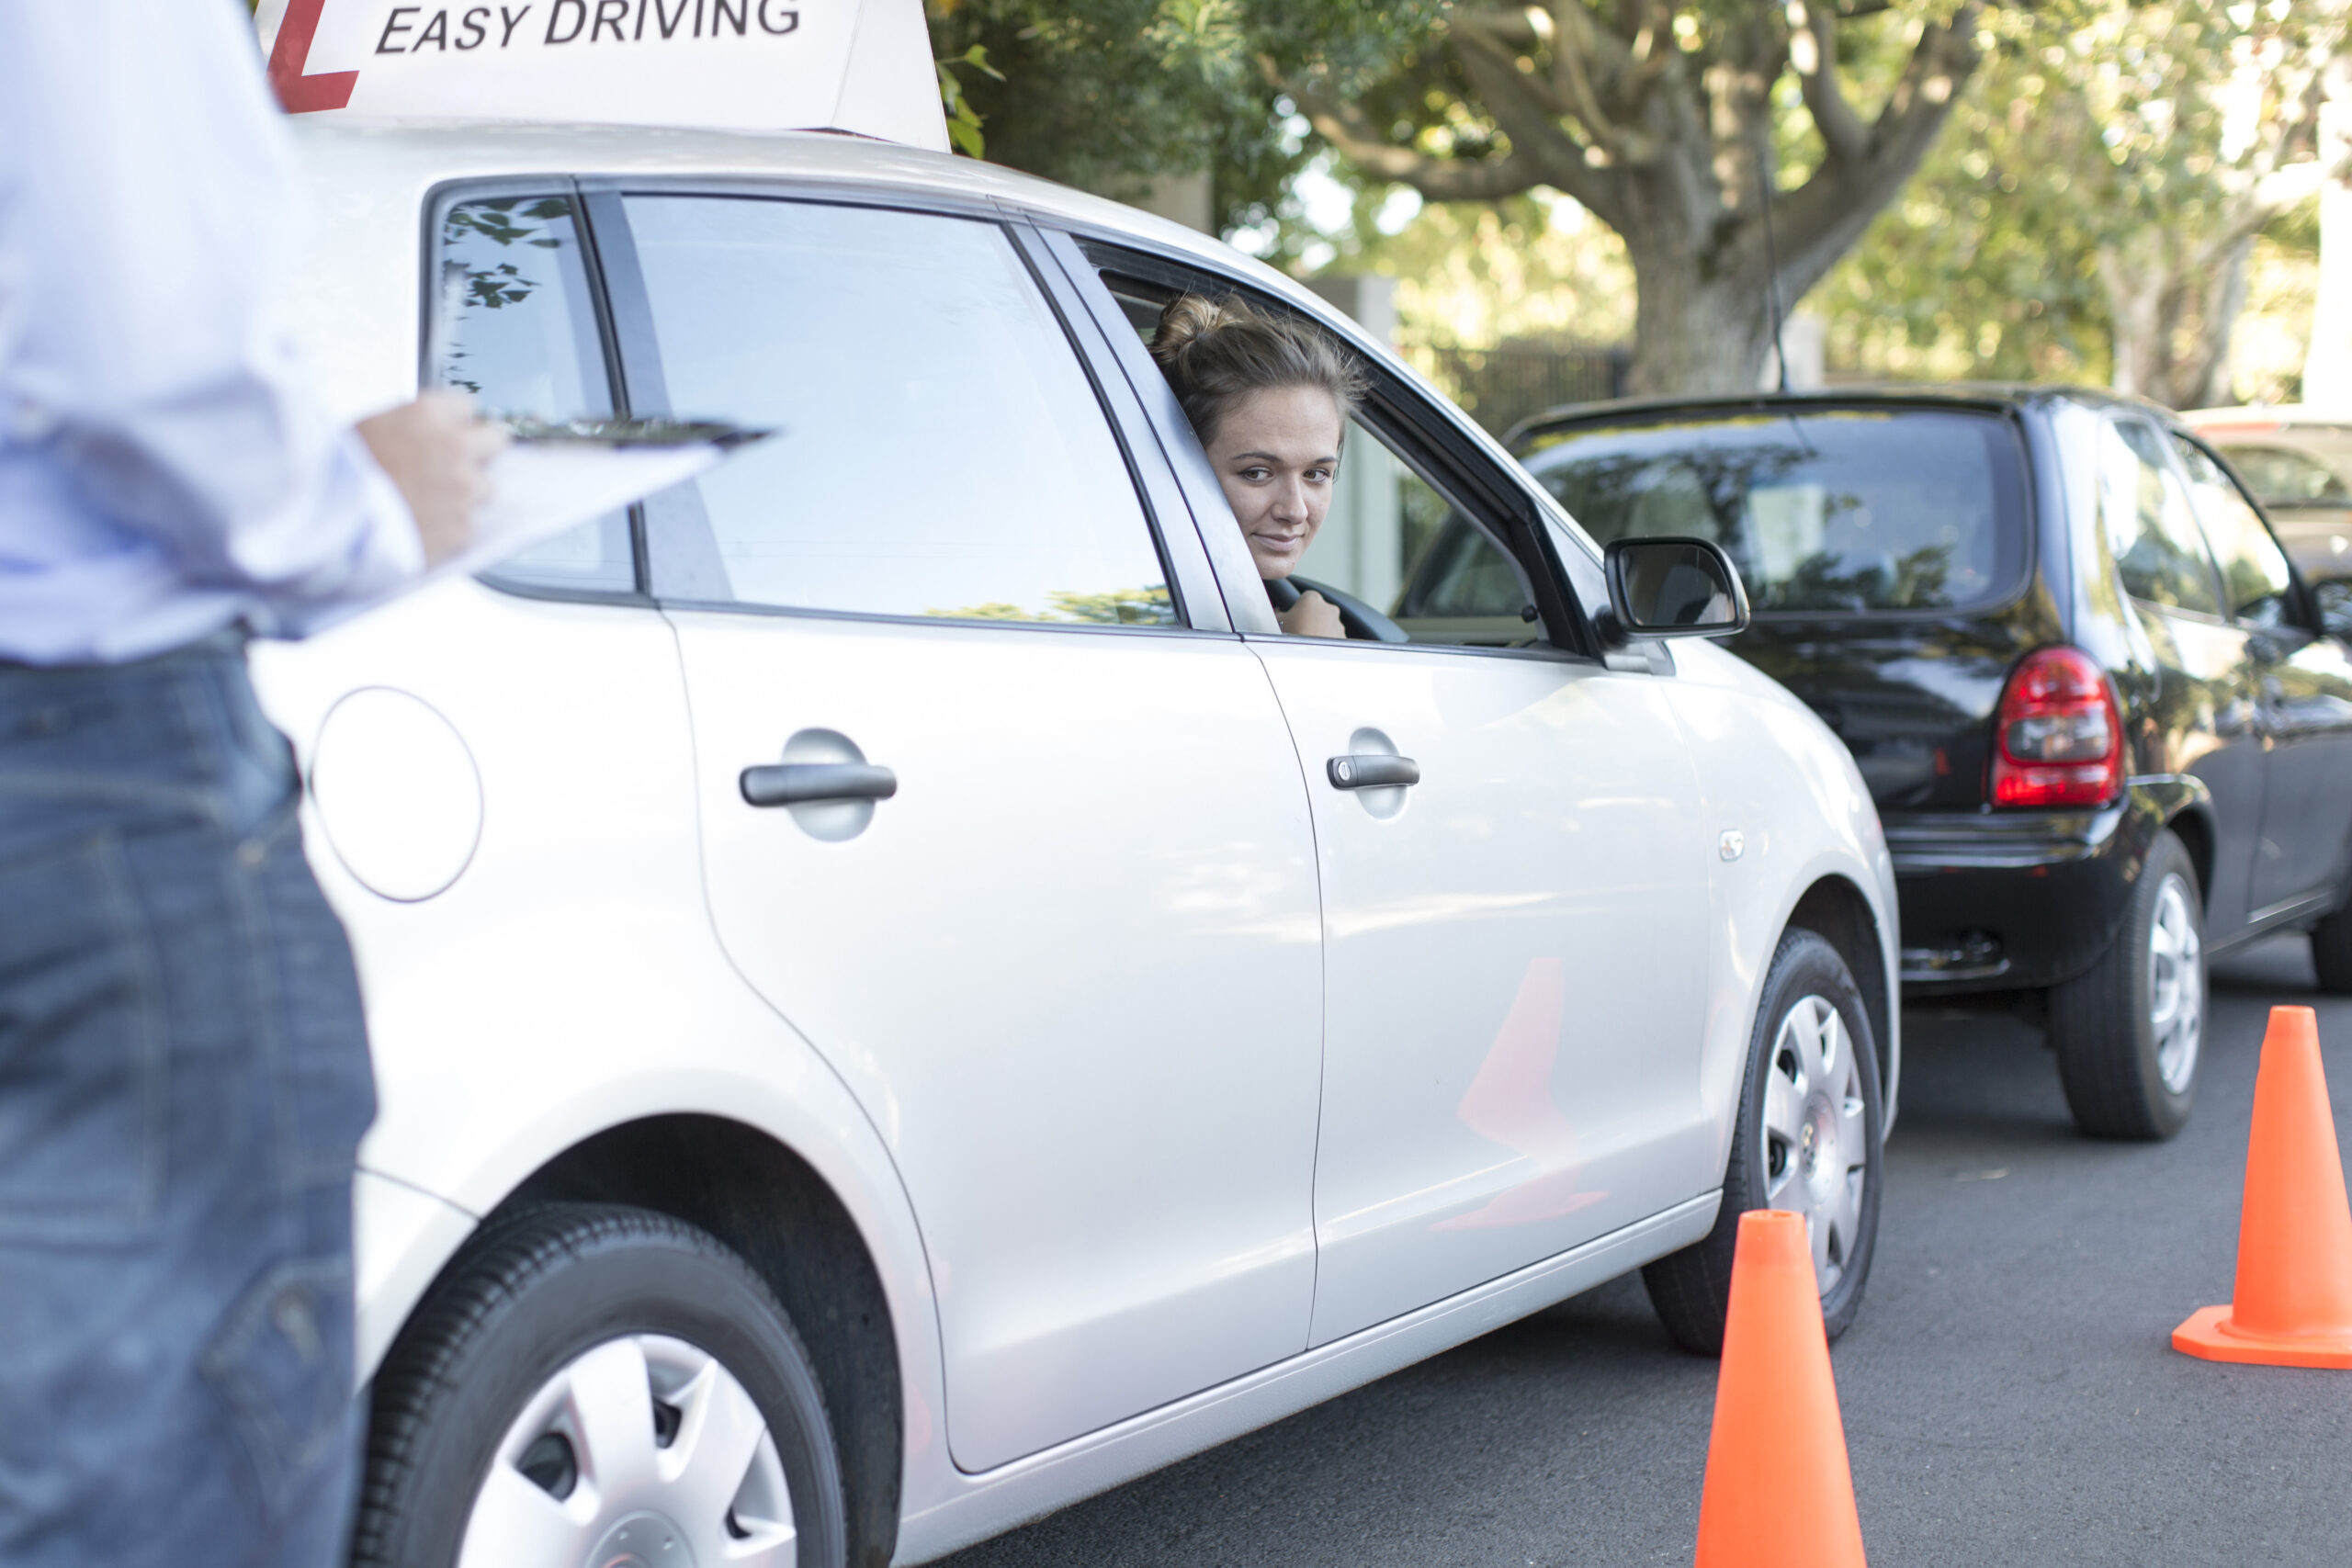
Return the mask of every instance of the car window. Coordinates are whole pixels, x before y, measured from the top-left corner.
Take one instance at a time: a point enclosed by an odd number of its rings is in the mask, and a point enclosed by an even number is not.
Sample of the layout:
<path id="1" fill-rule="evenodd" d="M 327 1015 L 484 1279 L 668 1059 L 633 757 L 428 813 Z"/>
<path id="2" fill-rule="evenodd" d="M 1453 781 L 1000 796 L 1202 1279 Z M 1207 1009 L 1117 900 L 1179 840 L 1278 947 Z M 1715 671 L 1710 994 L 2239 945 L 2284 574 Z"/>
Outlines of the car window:
<path id="1" fill-rule="evenodd" d="M 2125 591 L 2136 599 L 2162 607 L 2220 615 L 2220 601 L 2205 548 L 2182 487 L 2165 460 L 2162 441 L 2154 428 L 2138 420 L 2110 420 L 2101 427 L 2098 461 L 2100 517 Z"/>
<path id="2" fill-rule="evenodd" d="M 1003 231 L 991 223 L 910 212 L 753 198 L 649 195 L 626 199 L 671 408 L 680 417 L 721 417 L 775 431 L 774 437 L 695 481 L 729 589 L 737 603 L 866 614 L 1027 622 L 1166 626 L 1177 619 L 1167 576 L 1122 453 L 1067 335 Z"/>
<path id="3" fill-rule="evenodd" d="M 2278 447 L 2217 444 L 2218 448 L 2245 479 L 2251 491 L 2267 506 L 2352 508 L 2352 487 L 2341 474 L 2309 454 Z"/>
<path id="4" fill-rule="evenodd" d="M 2255 509 L 2222 468 L 2200 447 L 2176 436 L 2176 445 L 2189 478 L 2193 503 L 2220 565 L 2233 615 L 2243 622 L 2265 628 L 2289 624 L 2292 576 L 2287 558 Z"/>
<path id="5" fill-rule="evenodd" d="M 607 417 L 613 411 L 609 378 L 571 198 L 541 194 L 457 202 L 444 213 L 437 237 L 436 285 L 430 358 L 434 384 L 469 391 L 487 412 L 560 422 L 581 417 Z M 551 591 L 633 592 L 637 586 L 635 556 L 626 511 L 616 511 L 514 555 L 486 577 L 500 584 Z"/>
<path id="6" fill-rule="evenodd" d="M 1528 467 L 1597 541 L 1681 535 L 1719 543 L 1737 562 L 1756 612 L 1820 615 L 1877 611 L 1954 609 L 1996 601 L 2013 590 L 2024 566 L 2022 479 L 2015 435 L 2000 419 L 1969 412 L 1908 409 L 1825 410 L 1796 414 L 1748 414 L 1570 428 L 1539 434 L 1525 444 Z"/>
<path id="7" fill-rule="evenodd" d="M 1542 641 L 1542 627 L 1529 612 L 1535 601 L 1523 570 L 1489 530 L 1450 499 L 1392 444 L 1358 420 L 1350 420 L 1331 512 L 1297 574 L 1312 581 L 1331 580 L 1331 565 L 1374 543 L 1385 559 L 1406 562 L 1403 583 L 1382 594 L 1375 582 L 1338 580 L 1345 590 L 1374 594 L 1409 643 L 1516 648 Z M 1340 532 L 1348 527 L 1363 530 L 1355 542 Z"/>

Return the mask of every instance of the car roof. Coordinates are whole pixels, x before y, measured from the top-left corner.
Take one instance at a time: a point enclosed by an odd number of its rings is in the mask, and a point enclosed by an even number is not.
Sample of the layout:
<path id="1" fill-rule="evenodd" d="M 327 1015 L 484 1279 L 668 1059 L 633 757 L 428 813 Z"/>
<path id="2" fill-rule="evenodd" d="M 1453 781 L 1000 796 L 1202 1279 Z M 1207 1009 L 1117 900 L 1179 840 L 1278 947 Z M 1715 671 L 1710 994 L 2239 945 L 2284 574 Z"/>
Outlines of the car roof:
<path id="1" fill-rule="evenodd" d="M 1079 227 L 1114 230 L 1225 268 L 1246 268 L 1253 280 L 1304 303 L 1313 299 L 1300 285 L 1216 238 L 1139 209 L 989 163 L 831 130 L 734 131 L 576 123 L 379 120 L 346 116 L 326 120 L 290 121 L 304 163 L 314 176 L 372 186 L 429 187 L 447 181 L 531 176 L 785 179 L 929 197 L 999 203 Z"/>
<path id="2" fill-rule="evenodd" d="M 1874 382 L 1757 393 L 1631 398 L 1559 407 L 1524 419 L 1504 437 L 1514 451 L 1523 439 L 1543 432 L 1579 424 L 1651 420 L 1676 414 L 1708 415 L 1786 412 L 1883 404 L 1914 408 L 1941 406 L 1976 410 L 2016 408 L 2062 401 L 2129 409 L 2175 421 L 2181 416 L 2150 400 L 2108 389 L 2077 386 L 1982 381 L 1934 382 Z"/>

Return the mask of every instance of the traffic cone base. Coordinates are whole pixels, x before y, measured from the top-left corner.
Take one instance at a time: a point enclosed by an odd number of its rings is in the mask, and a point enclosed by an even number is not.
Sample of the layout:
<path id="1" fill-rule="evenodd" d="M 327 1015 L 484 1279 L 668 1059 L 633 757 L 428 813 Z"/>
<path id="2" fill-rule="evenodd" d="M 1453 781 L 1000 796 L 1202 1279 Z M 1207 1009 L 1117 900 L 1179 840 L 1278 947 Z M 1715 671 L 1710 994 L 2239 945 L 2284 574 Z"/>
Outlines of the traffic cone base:
<path id="1" fill-rule="evenodd" d="M 2172 1333 L 2172 1345 L 2177 1351 L 2212 1361 L 2328 1369 L 2352 1369 L 2352 1334 L 2285 1337 L 2255 1334 L 2232 1326 L 2230 1305 L 2201 1308 Z"/>

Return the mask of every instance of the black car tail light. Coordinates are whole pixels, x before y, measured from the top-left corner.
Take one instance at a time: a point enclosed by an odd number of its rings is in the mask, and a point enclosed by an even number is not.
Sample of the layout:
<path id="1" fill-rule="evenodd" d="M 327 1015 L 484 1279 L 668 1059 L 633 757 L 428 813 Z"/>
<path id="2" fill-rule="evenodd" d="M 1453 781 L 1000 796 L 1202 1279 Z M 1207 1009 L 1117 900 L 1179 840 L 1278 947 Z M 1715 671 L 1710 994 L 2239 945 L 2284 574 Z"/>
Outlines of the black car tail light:
<path id="1" fill-rule="evenodd" d="M 2080 649 L 2063 646 L 2040 649 L 2022 660 L 2011 673 L 2000 703 L 1989 783 L 1992 802 L 1996 807 L 2042 807 L 2103 805 L 2116 795 L 2123 778 L 2122 728 L 2114 689 L 2098 665 Z"/>

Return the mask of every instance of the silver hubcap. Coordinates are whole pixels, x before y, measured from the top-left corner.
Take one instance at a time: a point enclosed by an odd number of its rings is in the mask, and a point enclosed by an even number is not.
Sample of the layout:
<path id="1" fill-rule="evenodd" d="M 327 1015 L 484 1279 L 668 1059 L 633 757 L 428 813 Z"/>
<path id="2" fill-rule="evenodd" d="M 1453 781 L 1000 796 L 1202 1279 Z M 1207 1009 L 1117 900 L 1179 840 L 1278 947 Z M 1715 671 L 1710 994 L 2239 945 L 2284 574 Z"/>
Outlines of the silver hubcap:
<path id="1" fill-rule="evenodd" d="M 684 1341 L 654 1334 L 613 1339 L 586 1352 L 547 1380 L 505 1432 L 473 1504 L 458 1568 L 787 1568 L 797 1557 L 787 1486 L 775 1442 L 750 1393 L 715 1358 Z"/>
<path id="2" fill-rule="evenodd" d="M 2159 888 L 2150 938 L 2149 1016 L 2160 1076 L 2168 1092 L 2183 1093 L 2194 1077 L 2200 1047 L 2204 980 L 2201 960 L 2201 945 L 2187 886 L 2180 874 L 2169 874 Z"/>
<path id="3" fill-rule="evenodd" d="M 1811 994 L 1795 1002 L 1781 1021 L 1768 1065 L 1763 1105 L 1766 1207 L 1802 1213 L 1806 1221 L 1818 1288 L 1826 1297 L 1841 1279 L 1858 1244 L 1867 1166 L 1868 1136 L 1860 1073 L 1842 1017 L 1826 998 Z"/>

